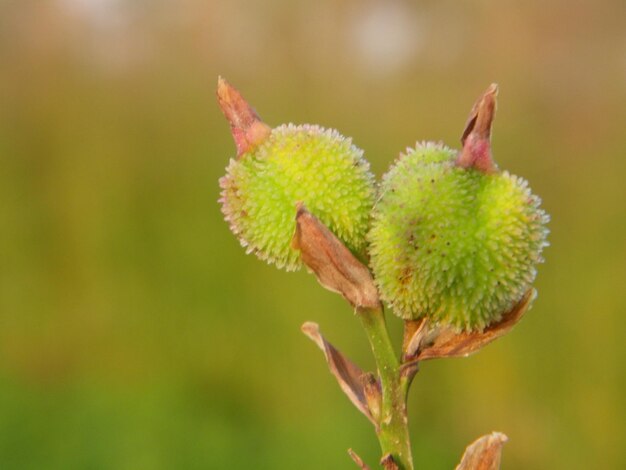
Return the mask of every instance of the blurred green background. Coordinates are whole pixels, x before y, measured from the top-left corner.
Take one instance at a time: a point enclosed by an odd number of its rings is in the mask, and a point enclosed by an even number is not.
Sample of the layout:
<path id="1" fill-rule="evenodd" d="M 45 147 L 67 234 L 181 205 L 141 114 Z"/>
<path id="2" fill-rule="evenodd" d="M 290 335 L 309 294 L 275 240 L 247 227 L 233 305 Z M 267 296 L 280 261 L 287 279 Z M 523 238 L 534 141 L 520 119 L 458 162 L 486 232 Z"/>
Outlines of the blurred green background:
<path id="1" fill-rule="evenodd" d="M 494 154 L 501 167 L 527 178 L 552 217 L 550 242 L 536 283 L 540 295 L 524 321 L 508 336 L 471 358 L 425 363 L 411 390 L 410 415 L 417 468 L 452 469 L 468 443 L 493 429 L 508 433 L 504 469 L 621 468 L 626 460 L 626 183 L 626 38 L 623 1 L 388 1 L 98 0 L 0 0 L 0 469 L 280 469 L 356 468 L 345 453 L 350 446 L 373 465 L 379 457 L 378 445 L 368 422 L 349 404 L 328 372 L 320 352 L 298 329 L 307 319 L 319 322 L 327 337 L 365 368 L 374 367 L 365 338 L 348 305 L 305 273 L 284 273 L 245 254 L 220 217 L 218 180 L 235 148 L 213 94 L 219 73 L 240 89 L 269 124 L 310 122 L 339 129 L 364 150 L 379 177 L 402 149 L 422 139 L 442 140 L 456 146 L 472 103 L 491 81 L 500 83 L 500 104 L 494 131 Z M 396 337 L 400 322 L 391 319 Z"/>

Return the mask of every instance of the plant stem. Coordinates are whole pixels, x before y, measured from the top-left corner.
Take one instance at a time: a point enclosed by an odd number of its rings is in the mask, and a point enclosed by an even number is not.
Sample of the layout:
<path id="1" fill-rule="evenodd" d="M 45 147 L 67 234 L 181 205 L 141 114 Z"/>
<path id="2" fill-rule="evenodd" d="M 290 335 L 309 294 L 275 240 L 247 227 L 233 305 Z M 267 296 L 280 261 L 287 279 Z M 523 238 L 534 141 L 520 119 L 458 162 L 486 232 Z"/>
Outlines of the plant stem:
<path id="1" fill-rule="evenodd" d="M 382 392 L 381 414 L 377 433 L 383 455 L 391 454 L 396 464 L 403 470 L 414 470 L 412 459 L 406 409 L 407 384 L 401 377 L 400 363 L 392 345 L 388 332 L 382 307 L 375 309 L 359 309 L 358 312 L 372 349 L 380 377 Z"/>

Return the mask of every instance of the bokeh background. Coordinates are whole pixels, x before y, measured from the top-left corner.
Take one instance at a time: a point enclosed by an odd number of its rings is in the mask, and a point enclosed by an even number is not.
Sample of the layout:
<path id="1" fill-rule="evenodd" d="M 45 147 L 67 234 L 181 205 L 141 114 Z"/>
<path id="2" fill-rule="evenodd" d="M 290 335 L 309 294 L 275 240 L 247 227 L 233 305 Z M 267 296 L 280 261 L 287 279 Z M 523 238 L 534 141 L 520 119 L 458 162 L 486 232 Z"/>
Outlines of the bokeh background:
<path id="1" fill-rule="evenodd" d="M 494 131 L 494 153 L 500 166 L 527 178 L 552 217 L 550 242 L 536 283 L 540 295 L 524 321 L 509 335 L 473 357 L 424 364 L 411 392 L 410 411 L 414 453 L 419 468 L 452 469 L 469 441 L 495 429 L 509 434 L 503 460 L 506 469 L 555 469 L 622 468 L 626 458 L 626 46 L 623 0 L 481 1 L 321 0 L 317 1 L 166 0 L 0 0 L 0 467 L 4 469 L 287 469 L 355 468 L 345 453 L 350 446 L 373 465 L 380 455 L 370 424 L 348 403 L 327 371 L 320 351 L 298 331 L 303 321 L 317 320 L 328 338 L 364 367 L 373 368 L 367 343 L 349 307 L 305 273 L 284 273 L 245 254 L 220 217 L 217 182 L 235 148 L 213 94 L 218 73 L 237 86 L 270 124 L 310 122 L 339 129 L 364 150 L 379 177 L 401 150 L 421 139 L 441 140 L 456 146 L 472 103 L 491 81 L 500 83 L 500 104 Z M 399 336 L 399 322 L 391 319 L 394 336 Z"/>

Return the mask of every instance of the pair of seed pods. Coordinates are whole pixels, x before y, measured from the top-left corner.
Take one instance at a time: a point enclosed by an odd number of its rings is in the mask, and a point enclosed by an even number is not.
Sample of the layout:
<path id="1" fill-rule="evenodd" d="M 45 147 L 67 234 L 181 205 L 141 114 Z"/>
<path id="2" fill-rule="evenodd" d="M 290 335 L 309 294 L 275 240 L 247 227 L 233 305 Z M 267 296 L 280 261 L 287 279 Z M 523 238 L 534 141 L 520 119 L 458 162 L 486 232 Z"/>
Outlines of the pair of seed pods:
<path id="1" fill-rule="evenodd" d="M 548 216 L 540 207 L 540 199 L 531 193 L 526 180 L 498 169 L 491 156 L 490 133 L 495 110 L 497 87 L 493 84 L 476 102 L 462 138 L 463 148 L 458 152 L 440 143 L 423 142 L 401 154 L 377 185 L 361 149 L 336 131 L 313 125 L 282 125 L 273 129 L 267 126 L 234 88 L 220 78 L 218 85 L 218 101 L 230 124 L 239 155 L 228 164 L 226 175 L 220 181 L 222 210 L 231 229 L 248 251 L 281 268 L 293 271 L 301 266 L 300 253 L 291 244 L 295 228 L 296 205 L 301 203 L 337 236 L 356 256 L 368 261 L 381 297 L 399 317 L 414 320 L 425 316 L 433 321 L 467 331 L 481 330 L 497 320 L 519 302 L 534 281 L 542 250 L 546 245 Z"/>

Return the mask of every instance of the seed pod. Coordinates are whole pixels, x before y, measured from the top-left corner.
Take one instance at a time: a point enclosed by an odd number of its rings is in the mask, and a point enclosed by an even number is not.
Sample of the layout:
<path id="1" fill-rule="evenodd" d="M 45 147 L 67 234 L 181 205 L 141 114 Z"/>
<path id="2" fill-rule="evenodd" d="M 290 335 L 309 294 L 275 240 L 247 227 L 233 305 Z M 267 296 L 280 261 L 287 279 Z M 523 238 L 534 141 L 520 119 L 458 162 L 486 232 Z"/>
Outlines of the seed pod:
<path id="1" fill-rule="evenodd" d="M 464 147 L 459 153 L 441 144 L 421 143 L 401 156 L 383 178 L 380 198 L 374 209 L 372 227 L 369 233 L 371 264 L 381 296 L 401 318 L 412 320 L 427 317 L 433 321 L 451 325 L 460 330 L 480 330 L 498 320 L 518 302 L 528 290 L 536 275 L 536 265 L 542 261 L 541 253 L 546 244 L 548 215 L 540 208 L 540 199 L 531 193 L 526 181 L 505 171 L 499 171 L 491 158 L 489 136 L 495 108 L 496 87 L 492 86 L 481 98 L 475 107 L 462 140 Z"/>
<path id="2" fill-rule="evenodd" d="M 232 230 L 249 253 L 254 253 L 260 258 L 288 270 L 295 270 L 301 266 L 300 252 L 290 245 L 296 228 L 296 205 L 301 202 L 350 249 L 357 255 L 365 253 L 365 236 L 368 229 L 374 196 L 374 181 L 362 151 L 335 130 L 325 129 L 316 125 L 282 125 L 272 130 L 264 124 L 236 90 L 221 79 L 218 85 L 218 98 L 231 127 L 238 150 L 238 157 L 229 162 L 226 176 L 220 179 L 222 211 Z"/>

